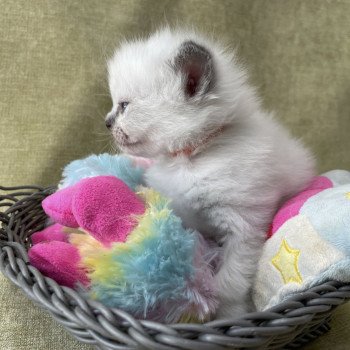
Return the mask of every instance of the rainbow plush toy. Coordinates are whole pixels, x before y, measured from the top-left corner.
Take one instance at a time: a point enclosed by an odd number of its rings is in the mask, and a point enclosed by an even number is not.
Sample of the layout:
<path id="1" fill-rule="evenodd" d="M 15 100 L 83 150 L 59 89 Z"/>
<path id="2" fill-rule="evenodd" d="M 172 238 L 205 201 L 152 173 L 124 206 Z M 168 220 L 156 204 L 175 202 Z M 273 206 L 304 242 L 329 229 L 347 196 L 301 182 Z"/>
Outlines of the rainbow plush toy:
<path id="1" fill-rule="evenodd" d="M 140 318 L 146 318 L 164 322 L 191 321 L 205 321 L 216 311 L 217 302 L 215 286 L 213 281 L 214 265 L 218 248 L 209 246 L 197 231 L 183 229 L 180 219 L 172 213 L 167 199 L 152 189 L 140 186 L 144 167 L 147 162 L 120 156 L 113 156 L 105 154 L 72 162 L 65 168 L 59 190 L 44 200 L 42 204 L 46 214 L 56 223 L 32 235 L 33 246 L 29 251 L 30 262 L 47 276 L 52 278 L 62 285 L 72 287 L 107 306 L 121 308 Z"/>

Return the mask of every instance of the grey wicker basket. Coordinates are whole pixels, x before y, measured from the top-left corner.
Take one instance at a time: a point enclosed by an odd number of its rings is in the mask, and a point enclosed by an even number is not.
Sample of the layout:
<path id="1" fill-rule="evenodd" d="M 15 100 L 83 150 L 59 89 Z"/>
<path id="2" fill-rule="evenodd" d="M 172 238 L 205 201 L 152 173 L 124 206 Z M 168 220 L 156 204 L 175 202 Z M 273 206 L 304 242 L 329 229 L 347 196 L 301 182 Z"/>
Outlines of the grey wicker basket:
<path id="1" fill-rule="evenodd" d="M 0 254 L 0 270 L 31 299 L 45 309 L 76 338 L 85 343 L 95 345 L 97 349 L 150 349 L 154 350 L 187 349 L 215 350 L 224 349 L 263 349 L 296 348 L 316 338 L 329 330 L 330 317 L 335 308 L 350 298 L 350 286 L 333 281 L 328 282 L 297 295 L 267 311 L 247 314 L 238 319 L 231 319 L 214 321 L 203 324 L 176 324 L 166 325 L 146 320 L 138 320 L 122 310 L 108 308 L 95 301 L 85 299 L 72 289 L 58 285 L 55 281 L 44 276 L 28 262 L 27 249 L 30 245 L 30 237 L 32 233 L 43 228 L 47 219 L 41 207 L 41 201 L 48 195 L 55 191 L 55 187 L 43 188 L 34 185 L 8 188 L 0 187 Z"/>

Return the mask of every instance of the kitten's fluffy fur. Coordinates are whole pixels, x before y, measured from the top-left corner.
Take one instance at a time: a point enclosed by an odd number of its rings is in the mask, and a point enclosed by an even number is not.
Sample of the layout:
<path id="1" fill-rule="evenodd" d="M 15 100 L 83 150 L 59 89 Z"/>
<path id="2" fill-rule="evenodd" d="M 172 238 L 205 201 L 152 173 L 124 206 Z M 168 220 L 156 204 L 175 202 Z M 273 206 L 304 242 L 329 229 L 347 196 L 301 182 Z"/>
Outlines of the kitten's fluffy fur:
<path id="1" fill-rule="evenodd" d="M 216 278 L 220 293 L 220 306 L 217 317 L 235 317 L 250 309 L 250 290 L 257 263 L 270 221 L 278 205 L 282 200 L 300 190 L 309 182 L 314 173 L 314 162 L 311 154 L 269 115 L 263 111 L 254 90 L 247 83 L 245 72 L 237 63 L 233 54 L 227 52 L 215 42 L 190 31 L 174 31 L 166 28 L 145 39 L 126 42 L 117 50 L 108 65 L 110 91 L 114 107 L 107 117 L 113 134 L 122 151 L 126 153 L 155 159 L 155 164 L 146 172 L 146 183 L 172 199 L 173 210 L 182 218 L 185 225 L 199 230 L 204 235 L 217 241 L 223 245 L 222 263 Z M 189 147 L 194 151 L 190 156 L 180 151 Z"/>

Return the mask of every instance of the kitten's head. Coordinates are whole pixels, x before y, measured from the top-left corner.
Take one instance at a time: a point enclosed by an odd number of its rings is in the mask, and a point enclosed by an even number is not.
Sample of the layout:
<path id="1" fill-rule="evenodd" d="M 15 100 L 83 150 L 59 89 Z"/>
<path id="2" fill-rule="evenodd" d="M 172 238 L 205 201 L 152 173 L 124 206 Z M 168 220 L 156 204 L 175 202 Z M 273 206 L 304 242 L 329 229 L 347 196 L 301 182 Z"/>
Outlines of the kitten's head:
<path id="1" fill-rule="evenodd" d="M 184 32 L 165 29 L 154 34 L 147 39 L 124 42 L 108 63 L 109 84 L 113 107 L 106 117 L 106 125 L 110 128 L 117 143 L 123 152 L 146 157 L 155 157 L 161 154 L 168 154 L 192 145 L 217 129 L 232 122 L 240 113 L 242 96 L 249 100 L 251 96 L 251 90 L 245 86 L 244 74 L 232 60 L 233 56 L 226 53 L 215 43 L 192 32 Z"/>

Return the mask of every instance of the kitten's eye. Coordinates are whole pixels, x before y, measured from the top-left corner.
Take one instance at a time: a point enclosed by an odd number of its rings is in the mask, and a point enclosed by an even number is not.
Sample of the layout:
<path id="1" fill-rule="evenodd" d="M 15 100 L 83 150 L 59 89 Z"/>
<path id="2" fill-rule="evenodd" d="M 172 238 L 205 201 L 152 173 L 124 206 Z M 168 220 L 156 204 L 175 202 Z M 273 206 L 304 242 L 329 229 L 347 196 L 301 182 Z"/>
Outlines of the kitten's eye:
<path id="1" fill-rule="evenodd" d="M 119 105 L 122 113 L 124 112 L 129 103 L 130 102 L 127 102 L 123 101 L 125 102 L 120 102 Z"/>

